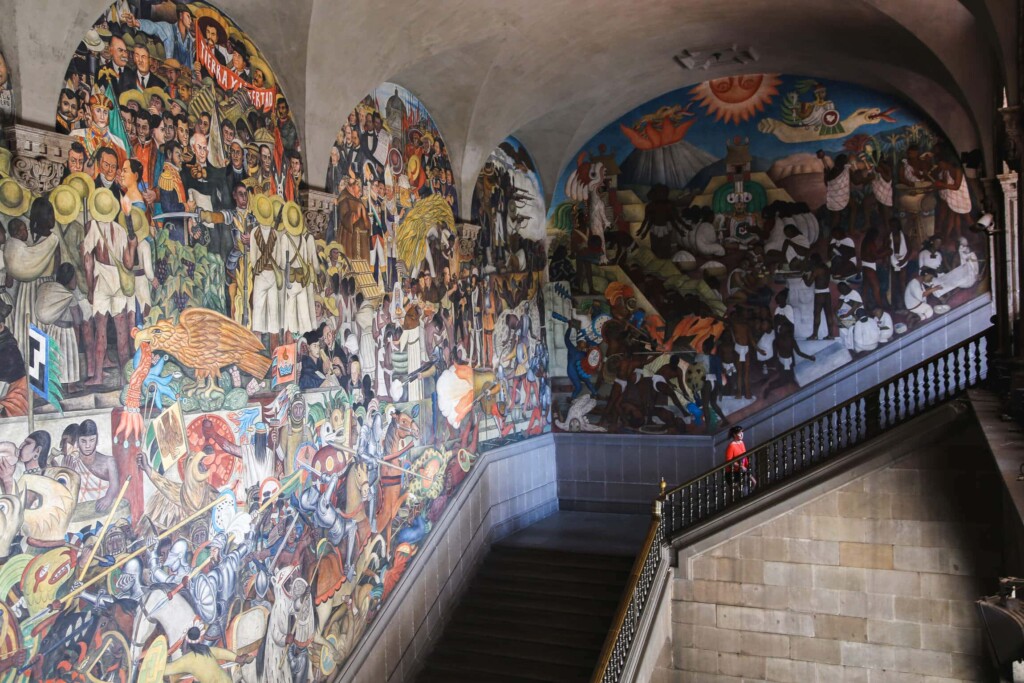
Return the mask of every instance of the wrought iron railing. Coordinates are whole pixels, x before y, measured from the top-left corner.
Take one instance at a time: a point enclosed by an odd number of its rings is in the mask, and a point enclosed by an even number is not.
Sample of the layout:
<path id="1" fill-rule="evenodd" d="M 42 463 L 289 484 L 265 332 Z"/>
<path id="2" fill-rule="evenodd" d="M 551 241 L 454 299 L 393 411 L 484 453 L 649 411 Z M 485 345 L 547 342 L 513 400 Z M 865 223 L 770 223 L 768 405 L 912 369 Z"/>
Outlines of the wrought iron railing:
<path id="1" fill-rule="evenodd" d="M 984 378 L 987 372 L 987 337 L 981 333 L 842 403 L 747 452 L 748 472 L 737 472 L 737 462 L 725 463 L 667 492 L 663 512 L 666 540 L 670 540 L 682 532 L 719 514 L 743 499 L 765 491 L 842 452 L 958 395 Z"/>
<path id="2" fill-rule="evenodd" d="M 987 377 L 988 369 L 988 336 L 983 332 L 917 365 L 746 452 L 746 470 L 736 461 L 725 463 L 667 492 L 662 481 L 661 495 L 654 502 L 654 518 L 643 548 L 638 556 L 615 621 L 605 643 L 601 658 L 592 678 L 593 683 L 616 683 L 621 680 L 647 606 L 663 556 L 662 547 L 689 530 L 723 513 L 732 506 L 777 487 L 816 466 L 833 459 L 844 451 L 958 396 Z"/>
<path id="3" fill-rule="evenodd" d="M 660 486 L 660 494 L 652 505 L 652 518 L 645 542 L 634 563 L 627 586 L 614 621 L 604 644 L 601 658 L 592 677 L 592 683 L 614 683 L 620 680 L 637 633 L 663 559 L 664 527 L 662 516 L 662 507 L 667 483 L 662 478 Z"/>

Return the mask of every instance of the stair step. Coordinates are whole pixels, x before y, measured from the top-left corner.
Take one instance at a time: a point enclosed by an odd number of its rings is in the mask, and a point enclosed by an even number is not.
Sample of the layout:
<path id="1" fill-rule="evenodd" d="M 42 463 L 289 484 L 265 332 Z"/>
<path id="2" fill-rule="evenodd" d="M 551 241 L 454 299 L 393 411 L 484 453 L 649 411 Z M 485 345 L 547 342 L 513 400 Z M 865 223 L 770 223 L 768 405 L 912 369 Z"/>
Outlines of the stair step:
<path id="1" fill-rule="evenodd" d="M 625 586 L 630 575 L 631 566 L 624 569 L 610 569 L 596 568 L 582 569 L 577 566 L 562 566 L 548 565 L 512 558 L 507 558 L 500 562 L 485 562 L 478 576 L 490 578 L 506 578 L 569 580 L 584 584 L 608 584 Z"/>
<path id="2" fill-rule="evenodd" d="M 521 605 L 504 606 L 500 609 L 489 606 L 465 602 L 459 609 L 455 618 L 464 618 L 470 621 L 496 622 L 540 629 L 548 627 L 560 630 L 582 633 L 599 634 L 603 637 L 607 632 L 613 615 L 605 619 L 584 615 L 561 612 L 543 608 L 532 608 Z"/>
<path id="3" fill-rule="evenodd" d="M 453 638 L 446 638 L 433 656 L 444 659 L 458 653 L 469 654 L 473 653 L 491 656 L 501 656 L 519 660 L 585 668 L 594 666 L 600 654 L 600 644 L 595 648 L 579 648 L 566 643 L 552 640 L 545 643 L 529 642 L 507 638 L 501 631 L 487 631 L 474 634 L 453 634 Z"/>
<path id="4" fill-rule="evenodd" d="M 518 577 L 504 577 L 479 576 L 472 584 L 474 589 L 489 592 L 504 592 L 517 595 L 567 597 L 587 600 L 619 602 L 625 583 L 615 584 L 581 584 L 568 580 L 540 579 L 525 579 Z"/>
<path id="5" fill-rule="evenodd" d="M 510 546 L 494 545 L 488 560 L 499 562 L 505 559 L 511 559 L 522 562 L 560 566 L 570 566 L 628 571 L 633 566 L 634 556 L 607 555 L 584 553 L 575 553 L 545 549 L 533 548 L 521 548 Z"/>
<path id="6" fill-rule="evenodd" d="M 481 674 L 475 670 L 464 670 L 451 667 L 446 667 L 441 664 L 428 663 L 416 677 L 416 683 L 480 683 L 484 680 L 488 683 L 528 683 L 532 680 L 515 675 L 490 672 L 482 679 Z"/>
<path id="7" fill-rule="evenodd" d="M 510 672 L 516 672 L 514 680 L 558 683 L 585 682 L 590 680 L 595 664 L 588 666 L 570 666 L 485 654 L 452 652 L 447 654 L 442 658 L 431 658 L 424 670 L 424 674 L 436 676 L 441 673 L 452 673 L 450 678 L 436 677 L 432 680 L 456 680 L 455 675 L 476 675 L 475 680 L 481 682 L 498 680 L 495 676 L 508 676 Z"/>
<path id="8" fill-rule="evenodd" d="M 454 639 L 484 633 L 495 633 L 506 639 L 528 642 L 547 643 L 561 643 L 571 647 L 600 650 L 606 637 L 605 630 L 582 631 L 568 628 L 563 628 L 547 623 L 535 623 L 512 621 L 480 612 L 475 614 L 466 614 L 458 613 L 448 626 L 445 635 L 451 634 Z"/>
<path id="9" fill-rule="evenodd" d="M 610 618 L 616 610 L 619 601 L 613 600 L 605 600 L 583 599 L 542 594 L 522 593 L 499 589 L 484 589 L 471 586 L 465 600 L 490 609 L 501 610 L 512 608 L 542 609 L 585 617 Z"/>

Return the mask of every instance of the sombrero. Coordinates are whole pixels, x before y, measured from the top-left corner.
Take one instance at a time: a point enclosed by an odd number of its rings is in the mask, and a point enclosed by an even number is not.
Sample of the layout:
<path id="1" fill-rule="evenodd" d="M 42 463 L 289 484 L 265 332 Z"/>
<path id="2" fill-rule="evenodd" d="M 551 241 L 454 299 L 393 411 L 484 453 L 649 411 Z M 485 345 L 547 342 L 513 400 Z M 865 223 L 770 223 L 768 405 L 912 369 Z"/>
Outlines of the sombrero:
<path id="1" fill-rule="evenodd" d="M 281 211 L 285 203 L 283 199 L 280 195 L 275 194 L 270 197 L 273 209 L 273 214 L 275 218 L 281 215 Z"/>
<path id="2" fill-rule="evenodd" d="M 197 32 L 201 32 L 205 41 L 205 31 L 208 26 L 213 26 L 217 33 L 217 45 L 224 45 L 227 39 L 227 32 L 224 25 L 216 18 L 210 15 L 201 15 L 197 12 Z"/>
<path id="3" fill-rule="evenodd" d="M 12 160 L 12 153 L 5 147 L 0 147 L 0 178 L 5 178 L 10 177 Z"/>
<path id="4" fill-rule="evenodd" d="M 69 186 L 75 190 L 79 196 L 81 200 L 87 199 L 95 188 L 95 182 L 92 177 L 83 172 L 71 173 L 61 184 Z"/>
<path id="5" fill-rule="evenodd" d="M 415 181 L 419 178 L 421 169 L 421 164 L 419 155 L 412 155 L 407 164 L 406 171 L 407 169 L 407 175 L 411 181 Z"/>
<path id="6" fill-rule="evenodd" d="M 337 317 L 339 313 L 337 302 L 333 297 L 326 297 L 318 294 L 315 299 L 320 304 L 333 316 Z"/>
<path id="7" fill-rule="evenodd" d="M 121 37 L 127 48 L 130 50 L 135 46 L 136 42 L 134 37 L 131 32 L 125 31 L 127 32 L 122 33 Z"/>
<path id="8" fill-rule="evenodd" d="M 24 188 L 12 178 L 5 178 L 0 183 L 0 213 L 13 217 L 19 217 L 24 215 L 28 211 L 31 200 L 30 192 Z"/>
<path id="9" fill-rule="evenodd" d="M 282 224 L 286 232 L 294 236 L 301 236 L 304 228 L 302 210 L 296 202 L 289 201 L 284 204 L 284 208 L 282 214 Z"/>
<path id="10" fill-rule="evenodd" d="M 101 38 L 98 31 L 94 28 L 87 31 L 85 38 L 83 42 L 87 49 L 91 52 L 97 53 L 101 52 L 105 46 L 104 42 Z"/>
<path id="11" fill-rule="evenodd" d="M 130 214 L 133 228 L 139 240 L 145 239 L 150 236 L 151 232 L 149 221 L 145 213 L 137 206 L 132 206 Z"/>
<path id="12" fill-rule="evenodd" d="M 264 75 L 264 89 L 273 89 L 275 85 L 275 78 L 268 65 L 263 59 L 254 55 L 250 55 L 250 67 L 252 70 L 259 69 Z"/>
<path id="13" fill-rule="evenodd" d="M 135 102 L 139 107 L 141 111 L 146 111 L 148 108 L 148 97 L 141 91 L 134 88 L 122 92 L 118 99 L 118 101 L 121 107 L 126 108 L 129 102 Z"/>
<path id="14" fill-rule="evenodd" d="M 57 185 L 50 194 L 49 201 L 53 207 L 56 221 L 61 224 L 65 225 L 70 223 L 78 218 L 82 210 L 82 200 L 75 188 L 69 185 Z"/>
<path id="15" fill-rule="evenodd" d="M 345 255 L 345 249 L 338 241 L 334 241 L 329 243 L 325 246 L 324 251 L 325 255 L 329 258 L 331 253 L 336 250 L 343 256 Z"/>
<path id="16" fill-rule="evenodd" d="M 261 127 L 256 130 L 253 136 L 253 141 L 258 145 L 266 144 L 275 145 L 275 139 L 273 133 L 264 127 Z"/>
<path id="17" fill-rule="evenodd" d="M 173 58 L 165 59 L 163 63 L 164 68 L 170 70 L 172 69 L 177 70 L 181 70 L 181 64 L 177 59 Z"/>
<path id="18" fill-rule="evenodd" d="M 148 103 L 155 94 L 162 102 L 165 109 L 169 107 L 169 98 L 162 88 L 154 86 L 142 91 L 148 108 Z"/>
<path id="19" fill-rule="evenodd" d="M 274 208 L 271 200 L 267 195 L 259 194 L 254 199 L 253 214 L 259 224 L 268 227 L 273 225 L 274 219 Z"/>
<path id="20" fill-rule="evenodd" d="M 102 222 L 111 222 L 116 218 L 120 210 L 120 204 L 111 191 L 107 188 L 99 188 L 89 196 L 88 205 L 91 217 L 96 220 Z"/>

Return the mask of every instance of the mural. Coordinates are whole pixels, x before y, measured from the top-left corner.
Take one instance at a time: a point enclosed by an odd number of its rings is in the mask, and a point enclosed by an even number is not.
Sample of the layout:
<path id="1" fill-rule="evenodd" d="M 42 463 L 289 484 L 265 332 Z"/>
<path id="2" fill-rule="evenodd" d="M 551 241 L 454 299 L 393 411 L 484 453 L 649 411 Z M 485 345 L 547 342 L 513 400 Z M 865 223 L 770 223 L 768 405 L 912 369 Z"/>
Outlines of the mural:
<path id="1" fill-rule="evenodd" d="M 7 148 L 7 136 L 4 129 L 14 123 L 16 110 L 13 87 L 10 78 L 10 71 L 7 63 L 2 53 L 0 53 L 0 148 Z M 9 159 L 0 151 L 0 164 L 7 164 L 7 173 L 9 173 Z"/>
<path id="2" fill-rule="evenodd" d="M 300 203 L 303 177 L 297 130 L 267 62 L 231 21 L 204 2 L 154 5 L 143 14 L 117 2 L 91 29 L 73 59 L 58 105 L 58 122 L 73 139 L 65 181 L 39 198 L 0 168 L 0 219 L 5 271 L 0 302 L 0 415 L 28 414 L 39 364 L 29 322 L 56 351 L 47 368 L 59 384 L 61 416 L 35 399 L 36 416 L 0 428 L 0 683 L 35 679 L 161 682 L 165 676 L 246 682 L 328 680 L 344 662 L 395 588 L 481 451 L 549 429 L 551 404 L 545 319 L 543 196 L 529 155 L 514 140 L 502 144 L 481 172 L 474 220 L 460 223 L 445 142 L 423 106 L 406 91 L 386 83 L 355 107 L 333 149 L 327 184 L 336 190 L 335 207 L 321 234 L 307 226 Z"/>
<path id="3" fill-rule="evenodd" d="M 548 216 L 552 370 L 564 368 L 568 381 L 556 383 L 561 429 L 710 434 L 987 291 L 987 241 L 968 229 L 976 217 L 971 188 L 955 152 L 930 121 L 900 101 L 847 84 L 771 74 L 719 78 L 664 95 L 635 109 L 599 132 L 562 173 Z"/>
<path id="4" fill-rule="evenodd" d="M 493 373 L 490 384 L 483 387 L 485 412 L 495 424 L 503 437 L 500 442 L 546 431 L 551 407 L 551 392 L 548 362 L 548 341 L 545 325 L 545 302 L 542 287 L 546 260 L 544 199 L 539 177 L 532 159 L 523 145 L 513 138 L 507 138 L 488 157 L 474 187 L 472 202 L 473 225 L 463 226 L 463 240 L 473 242 L 474 262 L 468 278 L 469 299 L 474 312 L 467 331 L 471 360 L 482 374 Z"/>

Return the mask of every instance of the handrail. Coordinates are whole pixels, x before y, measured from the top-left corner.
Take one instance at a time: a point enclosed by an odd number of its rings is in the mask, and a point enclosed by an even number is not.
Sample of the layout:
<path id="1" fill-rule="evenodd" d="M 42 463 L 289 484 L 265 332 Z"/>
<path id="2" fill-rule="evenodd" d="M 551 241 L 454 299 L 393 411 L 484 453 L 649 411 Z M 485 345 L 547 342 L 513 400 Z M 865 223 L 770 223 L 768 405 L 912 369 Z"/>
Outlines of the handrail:
<path id="1" fill-rule="evenodd" d="M 612 683 L 619 681 L 634 639 L 656 575 L 662 561 L 663 532 L 662 509 L 667 483 L 662 479 L 660 483 L 660 494 L 654 501 L 652 507 L 652 518 L 644 544 L 633 565 L 628 583 L 611 628 L 602 648 L 602 655 L 591 679 L 591 683 Z"/>
<path id="2" fill-rule="evenodd" d="M 617 683 L 623 674 L 662 560 L 662 547 L 686 531 L 750 497 L 761 494 L 867 440 L 953 398 L 987 377 L 989 340 L 987 331 L 970 338 L 833 407 L 819 415 L 746 452 L 748 471 L 740 474 L 736 460 L 721 464 L 699 476 L 666 492 L 663 479 L 660 494 L 653 504 L 653 518 L 644 545 L 633 566 L 630 579 L 591 681 L 595 683 Z M 753 474 L 756 483 L 750 481 L 748 474 Z"/>
<path id="3" fill-rule="evenodd" d="M 951 398 L 981 381 L 987 373 L 987 334 L 982 332 L 837 405 L 821 414 L 746 452 L 748 472 L 739 474 L 737 462 L 724 463 L 666 493 L 663 516 L 666 524 L 665 538 L 670 541 L 684 531 L 722 512 L 746 498 L 771 488 L 790 478 Z M 747 474 L 752 474 L 756 484 L 750 481 Z"/>

